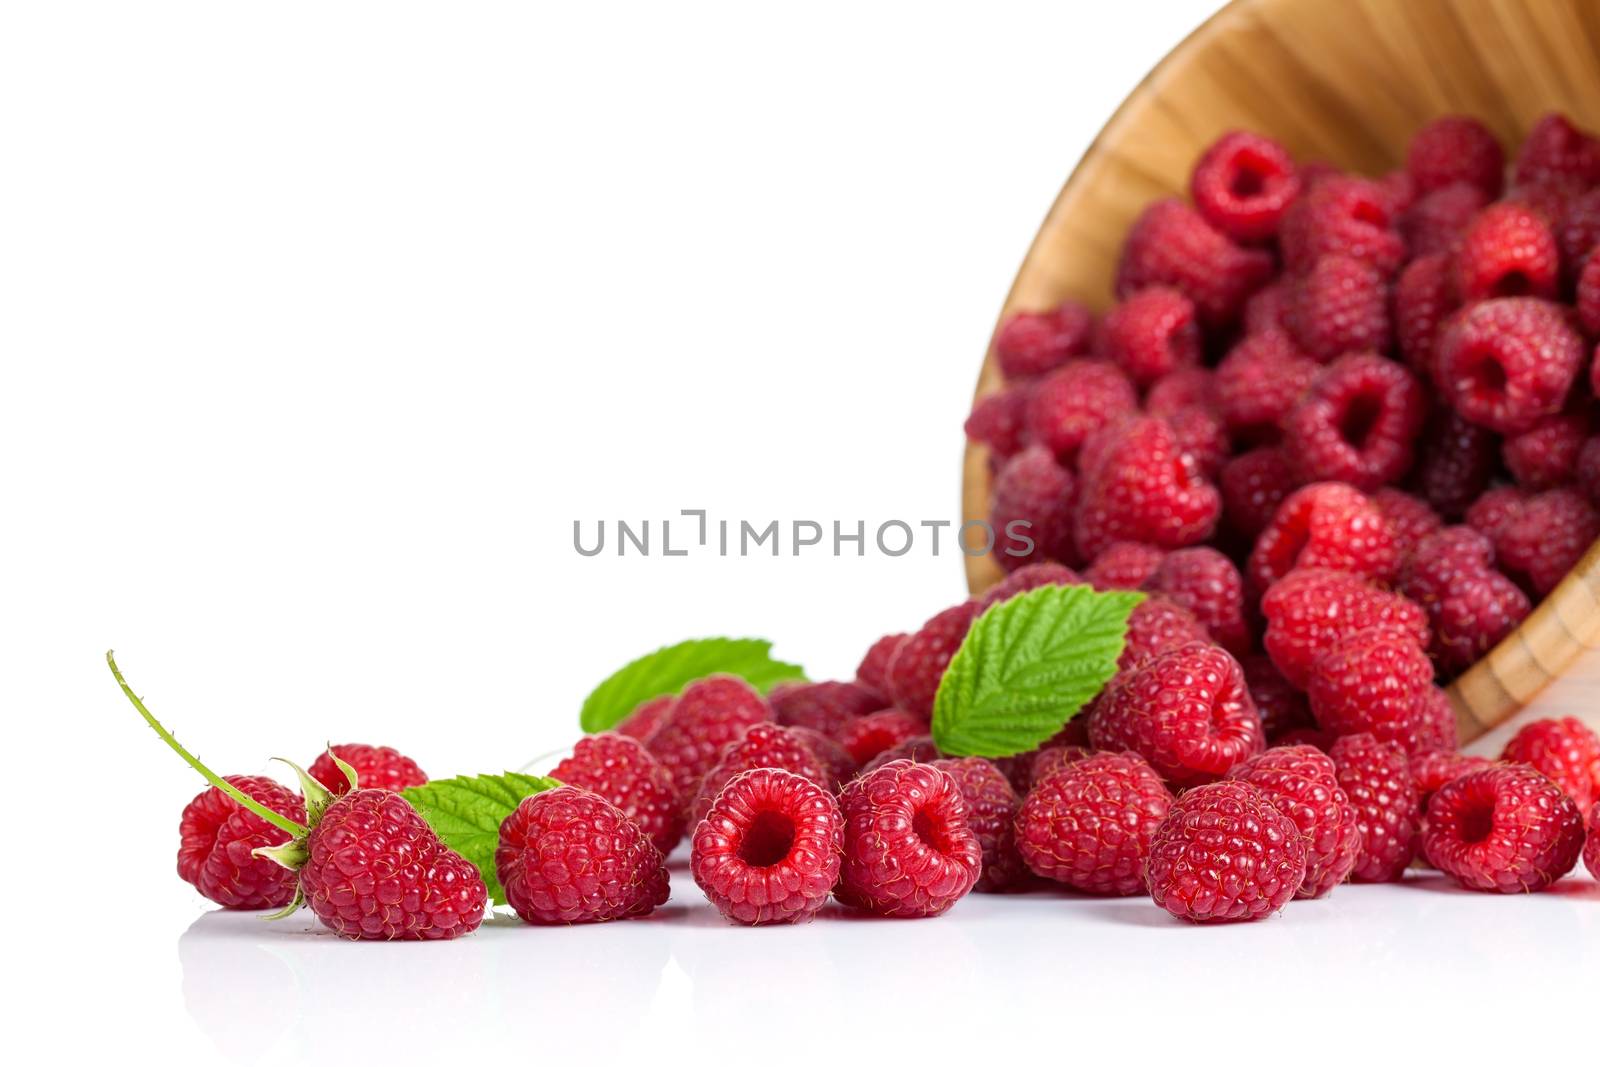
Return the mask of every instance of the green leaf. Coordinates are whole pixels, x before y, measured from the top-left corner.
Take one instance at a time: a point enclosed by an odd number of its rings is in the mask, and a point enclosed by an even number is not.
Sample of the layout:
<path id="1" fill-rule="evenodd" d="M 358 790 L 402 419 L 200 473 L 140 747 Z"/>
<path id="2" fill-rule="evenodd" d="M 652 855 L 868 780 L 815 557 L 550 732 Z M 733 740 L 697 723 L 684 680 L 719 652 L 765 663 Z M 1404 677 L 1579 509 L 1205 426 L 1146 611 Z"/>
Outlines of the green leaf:
<path id="1" fill-rule="evenodd" d="M 494 903 L 504 903 L 505 897 L 496 875 L 494 855 L 498 842 L 500 825 L 526 797 L 562 784 L 553 778 L 509 772 L 501 775 L 461 776 L 403 789 L 401 795 L 410 802 L 446 844 L 476 866 L 482 875 Z"/>
<path id="2" fill-rule="evenodd" d="M 1032 750 L 1058 732 L 1113 676 L 1124 644 L 1129 614 L 1144 598 L 1142 593 L 1119 591 L 1097 592 L 1085 585 L 1040 587 L 995 604 L 975 621 L 942 678 L 935 701 L 931 733 L 940 751 L 953 756 L 1003 757 Z"/>
<path id="3" fill-rule="evenodd" d="M 585 700 L 580 713 L 580 728 L 592 734 L 615 726 L 642 702 L 667 694 L 676 694 L 689 683 L 712 674 L 724 673 L 740 676 L 764 694 L 781 681 L 806 681 L 802 668 L 770 657 L 771 642 L 758 639 L 709 638 L 684 641 L 652 652 L 624 666 L 600 684 Z"/>

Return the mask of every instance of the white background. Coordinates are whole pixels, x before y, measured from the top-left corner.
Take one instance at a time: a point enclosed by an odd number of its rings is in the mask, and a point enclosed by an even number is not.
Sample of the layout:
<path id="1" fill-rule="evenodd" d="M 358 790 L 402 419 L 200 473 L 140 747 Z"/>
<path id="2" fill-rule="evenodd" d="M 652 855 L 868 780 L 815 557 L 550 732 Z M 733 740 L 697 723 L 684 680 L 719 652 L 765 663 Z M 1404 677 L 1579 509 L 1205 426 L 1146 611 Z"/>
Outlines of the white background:
<path id="1" fill-rule="evenodd" d="M 1144 901 L 970 900 L 934 924 L 823 920 L 798 930 L 740 931 L 717 922 L 680 869 L 671 905 L 651 922 L 539 931 L 502 918 L 454 946 L 344 945 L 299 917 L 277 926 L 214 913 L 172 873 L 178 811 L 201 783 L 135 719 L 100 661 L 108 646 L 165 721 L 221 773 L 263 772 L 274 754 L 310 761 L 326 740 L 392 743 L 437 775 L 500 770 L 571 742 L 583 694 L 623 660 L 688 635 L 764 635 L 816 677 L 847 676 L 872 638 L 910 626 L 964 595 L 958 556 L 582 559 L 571 549 L 572 520 L 662 518 L 696 506 L 730 519 L 919 520 L 957 515 L 961 421 L 996 307 L 1060 181 L 1119 100 L 1212 4 L 866 5 L 12 4 L 0 16 L 0 473 L 5 497 L 2 656 L 11 749 L 8 972 L 26 978 L 24 1044 L 170 1062 L 364 1059 L 370 1043 L 536 1059 L 641 1051 L 817 1061 L 917 1046 L 1011 1060 L 1177 1049 L 1222 1015 L 1217 1054 L 1332 1051 L 1337 1034 L 1365 1049 L 1491 1047 L 1594 1006 L 1600 891 L 1586 879 L 1529 901 L 1474 898 L 1442 887 L 1348 888 L 1253 928 L 1183 929 Z M 1587 689 L 1567 684 L 1544 708 L 1584 705 Z"/>

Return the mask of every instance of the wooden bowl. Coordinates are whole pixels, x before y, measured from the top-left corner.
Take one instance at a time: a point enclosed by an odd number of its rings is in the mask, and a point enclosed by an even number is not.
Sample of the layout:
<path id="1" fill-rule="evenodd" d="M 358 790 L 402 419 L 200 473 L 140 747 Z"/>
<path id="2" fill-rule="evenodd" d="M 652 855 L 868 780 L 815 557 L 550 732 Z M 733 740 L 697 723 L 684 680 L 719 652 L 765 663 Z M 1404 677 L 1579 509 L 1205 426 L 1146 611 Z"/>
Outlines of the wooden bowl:
<path id="1" fill-rule="evenodd" d="M 1139 212 L 1157 197 L 1185 194 L 1190 167 L 1206 146 L 1227 129 L 1243 128 L 1272 134 L 1301 160 L 1323 160 L 1375 175 L 1400 166 L 1411 132 L 1440 113 L 1469 113 L 1489 124 L 1511 153 L 1539 115 L 1561 109 L 1583 126 L 1600 127 L 1600 2 L 1583 0 L 1236 0 L 1200 27 L 1157 65 L 1110 119 L 1068 179 L 1042 224 L 1001 311 L 1001 321 L 1017 310 L 1049 308 L 1068 296 L 1100 309 L 1109 303 L 1121 239 Z M 1514 632 L 1449 687 L 1463 741 L 1470 741 L 1512 715 L 1585 649 L 1600 646 L 1600 547 L 1598 542 L 1554 592 Z M 970 446 L 964 462 L 963 509 L 966 520 L 988 518 L 990 490 L 987 448 Z M 969 588 L 979 593 L 1002 576 L 990 556 L 966 557 Z M 1002 385 L 991 342 L 975 392 L 980 398 Z"/>

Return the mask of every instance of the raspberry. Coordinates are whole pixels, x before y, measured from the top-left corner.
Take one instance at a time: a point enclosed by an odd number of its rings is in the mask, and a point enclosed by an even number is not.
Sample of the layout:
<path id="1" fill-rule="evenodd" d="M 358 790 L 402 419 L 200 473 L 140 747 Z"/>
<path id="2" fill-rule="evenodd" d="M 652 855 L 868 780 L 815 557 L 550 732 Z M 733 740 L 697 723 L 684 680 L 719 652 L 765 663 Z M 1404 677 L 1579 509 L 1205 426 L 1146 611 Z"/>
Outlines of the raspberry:
<path id="1" fill-rule="evenodd" d="M 1217 401 L 1213 372 L 1205 367 L 1192 366 L 1177 369 L 1165 375 L 1151 385 L 1145 397 L 1144 409 L 1147 414 L 1163 417 L 1170 417 L 1187 408 L 1198 407 L 1210 411 L 1216 411 Z"/>
<path id="2" fill-rule="evenodd" d="M 1016 818 L 1016 846 L 1031 872 L 1084 892 L 1100 895 L 1131 896 L 1145 891 L 1144 868 L 1154 833 L 1172 805 L 1172 796 L 1154 770 L 1137 755 L 1101 753 L 1076 761 L 1041 780 L 1023 802 Z"/>
<path id="3" fill-rule="evenodd" d="M 1498 541 L 1522 511 L 1533 495 L 1515 486 L 1503 486 L 1489 490 L 1481 495 L 1466 511 L 1467 523 L 1493 541 Z"/>
<path id="4" fill-rule="evenodd" d="M 1038 560 L 1076 561 L 1077 555 L 1073 538 L 1074 478 L 1046 447 L 1033 445 L 1006 461 L 994 481 L 990 521 L 996 537 L 992 557 L 1005 569 L 1012 570 Z"/>
<path id="5" fill-rule="evenodd" d="M 1412 137 L 1407 154 L 1407 168 L 1422 193 L 1442 188 L 1457 182 L 1468 182 L 1491 198 L 1499 195 L 1503 184 L 1505 161 L 1503 149 L 1493 133 L 1477 119 L 1458 115 L 1447 115 L 1436 119 L 1419 129 Z"/>
<path id="6" fill-rule="evenodd" d="M 1578 321 L 1591 336 L 1600 334 L 1600 255 L 1591 254 L 1580 271 L 1576 287 L 1576 305 Z M 1591 364 L 1591 386 L 1595 379 L 1595 372 Z"/>
<path id="7" fill-rule="evenodd" d="M 642 830 L 602 796 L 573 786 L 562 786 L 526 797 L 501 825 L 494 863 L 508 903 L 525 922 L 548 925 L 601 922 L 647 914 L 669 898 L 669 876 L 661 856 Z"/>
<path id="8" fill-rule="evenodd" d="M 1138 397 L 1132 382 L 1115 365 L 1099 360 L 1079 359 L 1071 362 L 1044 378 L 1033 391 L 1027 411 L 1027 431 L 1032 441 L 1053 451 L 1063 463 L 1071 464 L 1085 440 L 1109 421 L 1138 409 Z"/>
<path id="9" fill-rule="evenodd" d="M 921 763 L 930 763 L 940 759 L 943 755 L 938 749 L 930 735 L 924 733 L 906 739 L 880 752 L 862 766 L 859 773 L 866 774 L 874 771 L 885 764 L 897 760 L 908 760 Z"/>
<path id="10" fill-rule="evenodd" d="M 1409 762 L 1413 778 L 1418 790 L 1419 812 L 1425 814 L 1433 795 L 1450 782 L 1469 773 L 1493 766 L 1493 762 L 1483 757 L 1452 751 L 1430 751 L 1412 757 Z"/>
<path id="11" fill-rule="evenodd" d="M 937 613 L 900 646 L 889 666 L 889 687 L 896 704 L 906 712 L 926 722 L 931 716 L 934 696 L 950 659 L 958 649 L 977 613 L 976 602 L 967 601 Z M 863 756 L 853 750 L 851 754 L 863 762 L 871 755 Z"/>
<path id="12" fill-rule="evenodd" d="M 1586 131 L 1577 128 L 1563 115 L 1552 112 L 1541 117 L 1525 138 L 1515 162 L 1513 177 L 1517 184 L 1548 181 L 1588 186 L 1600 184 L 1600 142 Z"/>
<path id="13" fill-rule="evenodd" d="M 1092 558 L 1114 541 L 1133 540 L 1168 548 L 1182 547 L 1206 540 L 1215 528 L 1221 509 L 1220 494 L 1200 476 L 1192 459 L 1181 451 L 1171 427 L 1164 421 L 1146 416 L 1129 418 L 1104 430 L 1105 442 L 1092 469 L 1082 470 L 1083 482 L 1076 518 L 1077 545 L 1084 558 Z"/>
<path id="14" fill-rule="evenodd" d="M 1395 205 L 1381 186 L 1371 180 L 1348 175 L 1333 175 L 1315 183 L 1287 210 L 1280 226 L 1279 239 L 1286 268 L 1295 275 L 1306 273 L 1324 256 L 1342 256 L 1367 263 L 1385 277 L 1394 275 L 1403 261 L 1406 248 L 1394 225 Z"/>
<path id="15" fill-rule="evenodd" d="M 1600 186 L 1572 199 L 1562 217 L 1556 233 L 1562 256 L 1563 275 L 1569 284 L 1574 280 L 1593 249 L 1600 245 Z"/>
<path id="16" fill-rule="evenodd" d="M 1315 659 L 1306 689 L 1314 718 L 1320 728 L 1338 736 L 1357 733 L 1370 733 L 1379 740 L 1396 743 L 1409 754 L 1430 747 L 1427 719 L 1430 709 L 1424 702 L 1431 699 L 1434 669 L 1422 646 L 1408 633 L 1387 624 L 1360 630 L 1343 637 Z"/>
<path id="17" fill-rule="evenodd" d="M 1082 579 L 1070 568 L 1055 562 L 1044 562 L 1025 565 L 1012 572 L 977 599 L 977 609 L 980 614 L 994 604 L 1002 602 L 1018 594 L 1048 585 L 1064 585 L 1081 584 Z"/>
<path id="18" fill-rule="evenodd" d="M 839 875 L 842 850 L 842 817 L 833 796 L 809 779 L 774 767 L 747 770 L 729 781 L 694 832 L 690 867 L 696 883 L 722 915 L 744 925 L 799 921 L 811 917 L 825 903 Z"/>
<path id="19" fill-rule="evenodd" d="M 675 695 L 669 693 L 642 702 L 617 725 L 616 732 L 643 742 L 650 736 L 675 702 Z"/>
<path id="20" fill-rule="evenodd" d="M 837 792 L 840 785 L 854 776 L 859 766 L 846 749 L 838 741 L 811 728 L 800 726 L 790 726 L 789 730 L 807 746 L 823 768 L 827 778 L 827 783 L 831 792 Z"/>
<path id="21" fill-rule="evenodd" d="M 1285 333 L 1267 333 L 1248 337 L 1231 349 L 1218 366 L 1215 381 L 1219 408 L 1229 430 L 1242 438 L 1268 440 L 1275 438 L 1282 419 L 1292 410 L 1309 387 L 1318 370 L 1317 363 L 1298 351 Z"/>
<path id="22" fill-rule="evenodd" d="M 1500 765 L 1468 773 L 1443 786 L 1430 800 L 1422 842 L 1429 862 L 1467 888 L 1487 892 L 1517 893 L 1543 890 L 1573 869 L 1584 846 L 1583 818 L 1576 804 L 1544 775 L 1523 765 Z"/>
<path id="23" fill-rule="evenodd" d="M 1496 467 L 1496 437 L 1493 432 L 1466 421 L 1453 411 L 1445 408 L 1438 410 L 1424 431 L 1421 457 L 1414 471 L 1413 480 L 1417 490 L 1436 512 L 1446 518 L 1460 518 L 1487 487 Z"/>
<path id="24" fill-rule="evenodd" d="M 1258 290 L 1247 300 L 1243 314 L 1243 330 L 1246 337 L 1253 337 L 1266 334 L 1287 332 L 1283 317 L 1288 288 L 1288 279 L 1279 278 Z"/>
<path id="25" fill-rule="evenodd" d="M 1528 500 L 1499 536 L 1494 537 L 1496 552 L 1501 568 L 1514 578 L 1524 578 L 1535 594 L 1542 597 L 1551 592 L 1577 563 L 1600 534 L 1600 515 L 1577 490 L 1558 488 L 1538 494 Z"/>
<path id="26" fill-rule="evenodd" d="M 1196 365 L 1200 358 L 1200 337 L 1193 303 L 1178 290 L 1159 286 L 1153 286 L 1133 293 L 1106 314 L 1096 338 L 1096 355 L 1118 366 L 1138 386 L 1145 387 L 1175 370 Z"/>
<path id="27" fill-rule="evenodd" d="M 1292 731 L 1312 729 L 1315 725 L 1305 694 L 1289 683 L 1267 655 L 1251 655 L 1241 659 L 1241 667 L 1253 701 L 1261 718 L 1264 733 L 1269 743 L 1275 743 Z"/>
<path id="28" fill-rule="evenodd" d="M 1165 557 L 1145 584 L 1146 589 L 1162 594 L 1187 610 L 1204 629 L 1209 638 L 1236 655 L 1247 652 L 1252 639 L 1245 615 L 1244 583 L 1239 571 L 1229 559 L 1213 548 L 1201 546 L 1174 551 Z"/>
<path id="29" fill-rule="evenodd" d="M 388 746 L 373 746 L 362 744 L 343 744 L 333 746 L 311 763 L 308 773 L 337 796 L 350 791 L 349 780 L 334 762 L 335 757 L 355 769 L 360 788 L 384 789 L 397 792 L 405 788 L 426 784 L 429 779 L 416 762 Z"/>
<path id="30" fill-rule="evenodd" d="M 886 707 L 886 702 L 877 690 L 856 682 L 825 681 L 813 683 L 791 683 L 777 686 L 767 695 L 774 719 L 779 725 L 791 727 L 803 726 L 830 737 L 836 736 L 852 722 L 861 716 Z"/>
<path id="31" fill-rule="evenodd" d="M 749 726 L 771 720 L 771 711 L 765 700 L 742 679 L 727 675 L 715 675 L 689 684 L 645 743 L 648 750 L 672 777 L 674 788 L 686 804 L 692 798 L 701 778 L 713 766 L 725 745 L 738 739 Z"/>
<path id="32" fill-rule="evenodd" d="M 1446 253 L 1420 256 L 1407 266 L 1396 283 L 1394 293 L 1395 331 L 1400 350 L 1408 365 L 1419 375 L 1431 381 L 1435 376 L 1437 343 L 1443 324 L 1461 303 L 1455 288 L 1453 258 Z"/>
<path id="33" fill-rule="evenodd" d="M 1285 323 L 1297 347 L 1317 362 L 1326 363 L 1347 352 L 1382 352 L 1390 345 L 1387 277 L 1366 262 L 1347 256 L 1325 254 L 1292 282 L 1285 305 Z"/>
<path id="34" fill-rule="evenodd" d="M 230 909 L 249 910 L 285 907 L 295 896 L 296 874 L 270 859 L 253 855 L 255 849 L 283 844 L 290 839 L 289 833 L 265 821 L 219 788 L 210 786 L 186 805 L 180 819 L 180 842 L 177 860 L 178 875 L 208 899 Z M 302 821 L 306 818 L 302 798 L 269 777 L 234 775 L 224 779 L 251 798 L 291 820 Z"/>
<path id="35" fill-rule="evenodd" d="M 1269 138 L 1249 132 L 1232 131 L 1223 135 L 1202 155 L 1191 174 L 1190 191 L 1196 207 L 1210 224 L 1236 242 L 1251 243 L 1266 241 L 1275 235 L 1284 211 L 1300 194 L 1300 180 L 1293 161 L 1282 145 Z"/>
<path id="36" fill-rule="evenodd" d="M 1410 173 L 1403 169 L 1397 169 L 1380 176 L 1375 180 L 1390 203 L 1392 213 L 1397 216 L 1409 209 L 1417 199 L 1418 193 L 1417 183 Z"/>
<path id="37" fill-rule="evenodd" d="M 1600 435 L 1588 439 L 1580 450 L 1576 473 L 1577 486 L 1591 504 L 1600 504 Z"/>
<path id="38" fill-rule="evenodd" d="M 911 918 L 938 916 L 973 888 L 982 870 L 982 852 L 978 839 L 967 824 L 967 813 L 958 782 L 942 768 L 899 760 L 848 783 L 838 798 L 844 821 L 844 857 L 835 894 L 842 903 L 883 916 Z"/>
<path id="39" fill-rule="evenodd" d="M 1459 745 L 1456 712 L 1447 691 L 1435 685 L 1428 687 L 1422 698 L 1418 725 L 1417 746 L 1408 754 L 1413 755 L 1433 751 L 1455 751 Z"/>
<path id="40" fill-rule="evenodd" d="M 1097 590 L 1120 589 L 1139 589 L 1154 572 L 1166 554 L 1164 550 L 1138 542 L 1122 541 L 1109 545 L 1097 555 L 1082 576 Z"/>
<path id="41" fill-rule="evenodd" d="M 1177 199 L 1165 199 L 1149 205 L 1127 233 L 1116 275 L 1115 291 L 1119 300 L 1149 286 L 1168 286 L 1179 290 L 1194 303 L 1203 327 L 1214 328 L 1233 323 L 1247 298 L 1270 279 L 1273 269 L 1272 256 L 1263 250 L 1241 248 L 1211 226 L 1199 212 Z"/>
<path id="42" fill-rule="evenodd" d="M 887 700 L 890 690 L 887 672 L 894 656 L 910 635 L 897 633 L 883 636 L 871 645 L 857 668 L 856 679 L 858 684 Z"/>
<path id="43" fill-rule="evenodd" d="M 1338 783 L 1336 766 L 1326 754 L 1306 744 L 1274 748 L 1253 757 L 1231 771 L 1228 778 L 1246 782 L 1258 788 L 1282 814 L 1295 824 L 1304 838 L 1306 871 L 1297 895 L 1307 898 L 1319 898 L 1348 877 L 1358 861 L 1361 842 L 1358 813 Z"/>
<path id="44" fill-rule="evenodd" d="M 1399 550 L 1387 520 L 1370 498 L 1351 486 L 1328 481 L 1304 486 L 1285 499 L 1256 542 L 1247 561 L 1247 575 L 1257 590 L 1265 591 L 1291 571 L 1300 567 L 1339 570 L 1381 581 L 1391 581 L 1398 570 Z"/>
<path id="45" fill-rule="evenodd" d="M 1078 745 L 1060 745 L 1039 750 L 1033 754 L 1028 766 L 1028 785 L 1030 789 L 1042 783 L 1055 774 L 1071 766 L 1096 754 L 1092 749 Z"/>
<path id="46" fill-rule="evenodd" d="M 1189 611 L 1163 595 L 1151 595 L 1136 606 L 1130 614 L 1123 649 L 1118 660 L 1118 671 L 1125 671 L 1159 653 L 1196 643 L 1207 644 L 1211 639 L 1207 630 Z"/>
<path id="47" fill-rule="evenodd" d="M 1583 416 L 1559 414 L 1543 417 L 1530 430 L 1504 440 L 1502 452 L 1505 465 L 1519 485 L 1532 492 L 1567 484 L 1573 480 L 1588 430 L 1587 421 Z"/>
<path id="48" fill-rule="evenodd" d="M 1224 465 L 1218 480 L 1224 503 L 1224 515 L 1235 532 L 1252 541 L 1271 522 L 1279 507 L 1298 485 L 1284 450 L 1275 446 L 1265 446 L 1235 456 Z"/>
<path id="49" fill-rule="evenodd" d="M 1600 880 L 1600 803 L 1590 810 L 1588 818 L 1590 828 L 1587 843 L 1583 852 L 1583 860 L 1590 873 L 1596 880 Z"/>
<path id="50" fill-rule="evenodd" d="M 1086 308 L 1067 300 L 1052 311 L 1026 311 L 1015 313 L 1002 325 L 995 338 L 995 352 L 1002 374 L 1010 380 L 1026 379 L 1049 372 L 1067 361 L 1088 351 L 1093 331 L 1093 318 Z"/>
<path id="51" fill-rule="evenodd" d="M 706 773 L 688 810 L 688 825 L 695 828 L 704 819 L 723 788 L 733 779 L 746 771 L 759 768 L 774 768 L 796 774 L 825 788 L 829 785 L 827 772 L 810 747 L 798 736 L 785 727 L 763 723 L 749 727 L 741 738 L 724 748 L 715 765 Z"/>
<path id="52" fill-rule="evenodd" d="M 1396 541 L 1403 565 L 1412 556 L 1421 540 L 1443 527 L 1443 521 L 1425 501 L 1401 490 L 1386 487 L 1373 494 L 1373 500 L 1388 522 Z"/>
<path id="53" fill-rule="evenodd" d="M 669 772 L 635 739 L 614 733 L 601 733 L 578 740 L 571 755 L 559 763 L 550 773 L 563 784 L 589 790 L 613 804 L 642 830 L 663 856 L 669 854 L 682 836 L 684 828 L 683 808 Z"/>
<path id="54" fill-rule="evenodd" d="M 1467 307 L 1444 328 L 1437 350 L 1436 380 L 1448 400 L 1465 419 L 1504 434 L 1514 434 L 1532 428 L 1541 417 L 1560 412 L 1586 355 L 1582 344 L 1558 306 L 1529 297 L 1488 300 Z"/>
<path id="55" fill-rule="evenodd" d="M 1011 386 L 989 394 L 976 401 L 964 424 L 964 431 L 969 441 L 987 446 L 995 457 L 1006 458 L 1016 454 L 1023 446 L 1026 435 L 1026 421 L 1030 392 L 1023 387 Z"/>
<path id="56" fill-rule="evenodd" d="M 1145 881 L 1154 901 L 1176 917 L 1196 922 L 1261 920 L 1282 908 L 1298 892 L 1306 873 L 1305 845 L 1299 829 L 1259 790 L 1246 783 L 1232 780 L 1206 784 L 1186 792 L 1174 801 L 1152 837 Z"/>
<path id="57" fill-rule="evenodd" d="M 1453 252 L 1471 220 L 1490 203 L 1491 198 L 1476 186 L 1466 182 L 1456 182 L 1426 193 L 1408 208 L 1399 220 L 1398 225 L 1413 260 Z"/>
<path id="58" fill-rule="evenodd" d="M 1429 651 L 1444 672 L 1455 673 L 1468 668 L 1511 632 L 1531 610 L 1527 596 L 1512 582 L 1492 567 L 1493 549 L 1489 539 L 1471 527 L 1460 526 L 1444 529 L 1424 539 L 1402 570 L 1398 589 L 1427 612 L 1433 636 Z"/>
<path id="59" fill-rule="evenodd" d="M 989 760 L 973 757 L 959 759 L 938 759 L 929 764 L 947 772 L 957 784 L 965 804 L 967 825 L 979 843 L 982 857 L 981 873 L 973 888 L 978 892 L 1002 892 L 1020 888 L 1026 881 L 1027 871 L 1018 852 L 1013 823 L 1021 802 L 1007 778 Z"/>
<path id="60" fill-rule="evenodd" d="M 1272 587 L 1261 599 L 1261 611 L 1267 623 L 1262 646 L 1290 684 L 1305 689 L 1316 658 L 1351 634 L 1375 626 L 1393 626 L 1410 634 L 1422 646 L 1430 640 L 1425 612 L 1415 604 L 1360 577 L 1336 571 L 1309 569 L 1297 571 Z"/>
<path id="61" fill-rule="evenodd" d="M 1344 481 L 1369 492 L 1402 476 L 1413 464 L 1413 444 L 1427 415 L 1427 399 L 1421 384 L 1399 364 L 1372 353 L 1352 353 L 1341 357 L 1318 373 L 1307 392 L 1284 421 L 1286 453 L 1295 472 L 1304 481 Z"/>
<path id="62" fill-rule="evenodd" d="M 1102 696 L 1088 724 L 1094 748 L 1111 751 L 1131 750 L 1144 758 L 1167 780 L 1182 787 L 1216 780 L 1263 747 L 1262 728 L 1237 661 L 1221 648 L 1193 643 L 1150 656 L 1118 677 Z"/>
<path id="63" fill-rule="evenodd" d="M 1464 232 L 1455 258 L 1457 290 L 1466 303 L 1501 297 L 1531 297 L 1552 298 L 1557 294 L 1560 278 L 1560 250 L 1545 217 L 1526 205 L 1508 202 L 1490 205 L 1476 216 Z"/>
<path id="64" fill-rule="evenodd" d="M 889 708 L 861 717 L 849 725 L 839 736 L 838 741 L 858 766 L 866 763 L 879 754 L 907 740 L 926 735 L 927 720 L 910 714 L 899 708 Z"/>
<path id="65" fill-rule="evenodd" d="M 1201 477 L 1209 480 L 1215 478 L 1230 455 L 1231 441 L 1225 426 L 1220 417 L 1211 411 L 1198 407 L 1189 407 L 1164 417 L 1172 431 L 1180 451 L 1188 457 Z"/>
<path id="66" fill-rule="evenodd" d="M 1351 873 L 1352 881 L 1373 883 L 1399 880 L 1413 858 L 1419 822 L 1418 794 L 1405 753 L 1397 746 L 1364 733 L 1344 736 L 1335 741 L 1329 753 L 1336 768 L 1336 778 L 1355 810 L 1360 844 L 1357 861 Z"/>
<path id="67" fill-rule="evenodd" d="M 1600 737 L 1580 720 L 1570 717 L 1534 721 L 1520 728 L 1508 742 L 1500 757 L 1502 761 L 1527 764 L 1553 781 L 1584 811 L 1600 797 Z"/>

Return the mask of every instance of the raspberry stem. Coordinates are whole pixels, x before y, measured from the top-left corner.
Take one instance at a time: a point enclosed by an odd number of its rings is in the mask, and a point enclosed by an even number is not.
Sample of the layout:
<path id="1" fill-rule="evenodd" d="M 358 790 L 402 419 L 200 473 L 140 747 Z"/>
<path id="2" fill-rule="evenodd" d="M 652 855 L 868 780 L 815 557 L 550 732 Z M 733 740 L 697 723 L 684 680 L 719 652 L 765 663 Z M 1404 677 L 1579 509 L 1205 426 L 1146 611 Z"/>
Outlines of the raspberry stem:
<path id="1" fill-rule="evenodd" d="M 114 659 L 112 651 L 107 650 L 106 659 L 112 673 L 125 695 L 162 740 L 212 785 L 221 790 L 257 816 L 298 838 L 306 835 L 306 827 L 264 806 L 213 772 L 196 757 L 187 751 L 177 740 L 153 715 L 129 686 Z"/>

